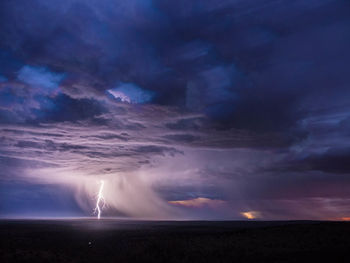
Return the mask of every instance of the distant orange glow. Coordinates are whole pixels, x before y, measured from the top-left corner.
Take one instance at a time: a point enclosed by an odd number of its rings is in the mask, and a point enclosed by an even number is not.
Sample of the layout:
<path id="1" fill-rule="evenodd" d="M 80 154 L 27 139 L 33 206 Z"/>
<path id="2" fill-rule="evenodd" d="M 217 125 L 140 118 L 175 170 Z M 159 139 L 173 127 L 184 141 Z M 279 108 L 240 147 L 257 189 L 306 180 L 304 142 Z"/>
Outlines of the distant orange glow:
<path id="1" fill-rule="evenodd" d="M 198 198 L 186 200 L 169 201 L 167 202 L 171 204 L 178 205 L 188 207 L 195 207 L 197 208 L 205 206 L 216 207 L 222 205 L 226 203 L 224 200 L 214 199 L 212 199 L 200 197 Z"/>
<path id="2" fill-rule="evenodd" d="M 339 218 L 339 220 L 344 221 L 350 221 L 350 217 L 343 217 Z"/>
<path id="3" fill-rule="evenodd" d="M 350 217 L 335 217 L 331 218 L 327 218 L 326 220 L 335 221 L 350 221 Z"/>
<path id="4" fill-rule="evenodd" d="M 260 213 L 257 211 L 248 211 L 244 212 L 241 212 L 241 215 L 248 219 L 256 219 L 261 217 Z"/>

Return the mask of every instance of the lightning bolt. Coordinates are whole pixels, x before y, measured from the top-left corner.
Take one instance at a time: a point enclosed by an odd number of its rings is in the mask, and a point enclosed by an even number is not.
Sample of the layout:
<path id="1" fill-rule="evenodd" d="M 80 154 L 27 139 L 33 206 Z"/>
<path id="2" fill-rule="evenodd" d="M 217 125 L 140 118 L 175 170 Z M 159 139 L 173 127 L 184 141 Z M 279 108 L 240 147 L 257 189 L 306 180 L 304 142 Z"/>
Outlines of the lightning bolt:
<path id="1" fill-rule="evenodd" d="M 105 206 L 105 200 L 103 196 L 104 181 L 102 179 L 100 182 L 100 186 L 99 191 L 97 196 L 96 205 L 94 209 L 94 214 L 98 213 L 97 214 L 97 218 L 100 219 L 102 210 Z M 102 207 L 101 205 L 102 202 Z"/>

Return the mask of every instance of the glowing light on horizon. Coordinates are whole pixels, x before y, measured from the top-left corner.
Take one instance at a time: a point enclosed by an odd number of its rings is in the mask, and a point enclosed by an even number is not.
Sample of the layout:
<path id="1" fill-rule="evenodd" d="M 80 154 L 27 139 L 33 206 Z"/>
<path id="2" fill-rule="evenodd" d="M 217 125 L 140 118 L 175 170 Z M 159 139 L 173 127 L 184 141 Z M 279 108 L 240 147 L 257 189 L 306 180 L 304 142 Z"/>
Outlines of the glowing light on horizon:
<path id="1" fill-rule="evenodd" d="M 97 214 L 97 218 L 99 219 L 101 218 L 101 214 L 102 210 L 105 206 L 105 200 L 103 196 L 104 181 L 102 179 L 100 182 L 100 186 L 99 191 L 97 196 L 96 205 L 94 209 L 94 214 L 98 213 Z M 102 207 L 101 205 L 102 203 Z"/>
<path id="2" fill-rule="evenodd" d="M 247 211 L 245 212 L 241 212 L 241 215 L 248 219 L 253 220 L 251 219 L 256 219 L 260 217 L 261 217 L 260 213 L 256 211 Z"/>
<path id="3" fill-rule="evenodd" d="M 343 221 L 350 221 L 350 217 L 342 217 L 338 218 L 338 220 Z"/>

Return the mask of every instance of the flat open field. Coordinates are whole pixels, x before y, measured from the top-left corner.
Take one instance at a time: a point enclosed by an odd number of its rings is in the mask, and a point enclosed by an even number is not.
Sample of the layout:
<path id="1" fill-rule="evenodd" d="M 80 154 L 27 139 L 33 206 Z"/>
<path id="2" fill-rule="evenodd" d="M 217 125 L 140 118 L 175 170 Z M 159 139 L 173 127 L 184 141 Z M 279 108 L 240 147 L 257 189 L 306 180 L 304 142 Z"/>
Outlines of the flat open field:
<path id="1" fill-rule="evenodd" d="M 344 222 L 325 222 L 303 221 L 273 222 L 233 221 L 227 222 L 187 222 L 164 221 L 160 222 L 142 221 L 128 221 L 105 219 L 100 221 L 87 219 L 76 219 L 72 220 L 0 220 L 0 262 L 119 262 L 212 262 L 320 262 L 320 260 L 331 262 L 350 262 L 350 223 Z"/>

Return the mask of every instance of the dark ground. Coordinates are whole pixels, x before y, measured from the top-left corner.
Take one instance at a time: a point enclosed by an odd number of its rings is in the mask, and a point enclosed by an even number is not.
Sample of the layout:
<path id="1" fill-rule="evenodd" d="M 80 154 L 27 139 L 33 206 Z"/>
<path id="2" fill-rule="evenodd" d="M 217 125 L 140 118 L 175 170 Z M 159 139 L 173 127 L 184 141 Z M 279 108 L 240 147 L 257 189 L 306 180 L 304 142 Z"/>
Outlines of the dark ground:
<path id="1" fill-rule="evenodd" d="M 279 222 L 246 222 L 242 221 L 222 222 L 157 222 L 102 220 L 75 220 L 0 220 L 0 262 L 104 262 L 153 262 L 256 262 L 350 262 L 350 223 L 344 222 L 323 222 L 301 221 Z"/>

